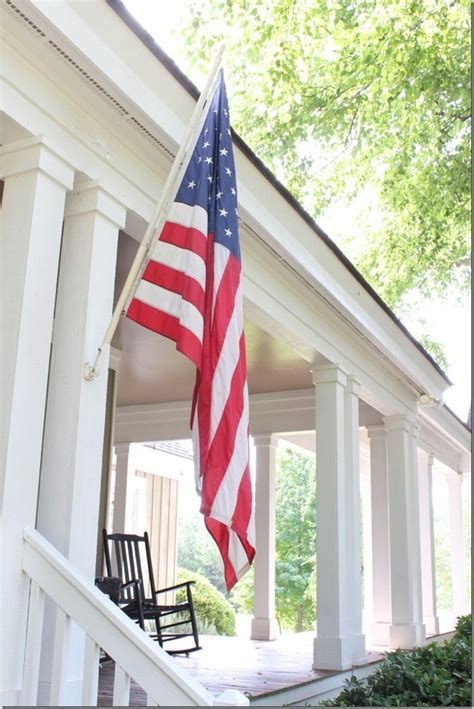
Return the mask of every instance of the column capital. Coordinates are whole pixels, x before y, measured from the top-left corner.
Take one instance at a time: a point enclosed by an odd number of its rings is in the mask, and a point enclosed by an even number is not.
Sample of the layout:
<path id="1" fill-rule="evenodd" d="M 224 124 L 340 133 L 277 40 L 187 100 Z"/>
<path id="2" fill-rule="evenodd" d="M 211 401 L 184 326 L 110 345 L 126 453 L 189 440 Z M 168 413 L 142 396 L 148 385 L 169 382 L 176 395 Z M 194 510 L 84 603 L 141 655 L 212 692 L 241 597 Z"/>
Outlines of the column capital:
<path id="1" fill-rule="evenodd" d="M 56 151 L 54 147 L 41 136 L 26 139 L 10 143 L 0 148 L 0 175 L 4 178 L 35 171 L 40 171 L 47 175 L 55 181 L 66 190 L 72 189 L 74 181 L 74 167 L 61 155 Z"/>
<path id="2" fill-rule="evenodd" d="M 412 418 L 406 415 L 400 415 L 396 414 L 398 415 L 386 416 L 383 418 L 386 431 L 404 431 L 408 433 L 413 433 L 413 426 L 414 422 Z"/>
<path id="3" fill-rule="evenodd" d="M 126 212 L 126 207 L 117 200 L 103 187 L 96 181 L 86 181 L 75 186 L 73 191 L 67 196 L 65 208 L 65 217 L 72 217 L 81 216 L 91 213 L 97 213 L 104 217 L 119 228 L 125 226 Z"/>
<path id="4" fill-rule="evenodd" d="M 314 385 L 325 383 L 338 383 L 345 387 L 347 383 L 347 373 L 339 364 L 329 364 L 327 365 L 317 366 L 312 369 L 312 377 Z"/>
<path id="5" fill-rule="evenodd" d="M 128 443 L 118 443 L 114 444 L 114 449 L 117 456 L 122 455 L 128 455 L 130 451 L 131 442 L 126 442 Z"/>
<path id="6" fill-rule="evenodd" d="M 114 371 L 118 372 L 122 355 L 122 350 L 112 346 L 110 348 L 109 365 L 109 369 L 113 369 Z"/>
<path id="7" fill-rule="evenodd" d="M 361 384 L 359 380 L 353 375 L 348 375 L 347 377 L 346 392 L 355 396 L 359 396 L 361 388 Z"/>
<path id="8" fill-rule="evenodd" d="M 263 433 L 261 434 L 251 434 L 254 441 L 255 446 L 270 446 L 277 447 L 278 443 L 278 437 L 274 434 Z"/>
<path id="9" fill-rule="evenodd" d="M 387 439 L 387 432 L 383 424 L 371 424 L 366 427 L 367 434 L 369 439 Z"/>

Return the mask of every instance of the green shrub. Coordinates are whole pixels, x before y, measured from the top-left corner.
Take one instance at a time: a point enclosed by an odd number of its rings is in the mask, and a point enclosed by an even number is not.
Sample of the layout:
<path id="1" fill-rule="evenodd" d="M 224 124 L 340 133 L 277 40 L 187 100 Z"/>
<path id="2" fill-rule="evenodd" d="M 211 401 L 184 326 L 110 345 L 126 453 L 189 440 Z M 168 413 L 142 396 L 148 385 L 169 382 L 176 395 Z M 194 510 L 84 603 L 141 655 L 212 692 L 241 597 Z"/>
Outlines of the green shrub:
<path id="1" fill-rule="evenodd" d="M 200 574 L 183 569 L 178 569 L 177 578 L 177 583 L 193 579 L 195 583 L 192 587 L 192 592 L 194 605 L 199 631 L 202 634 L 212 634 L 233 636 L 236 634 L 235 629 L 235 613 L 231 605 L 226 599 L 221 592 L 216 589 L 205 577 Z M 177 592 L 177 601 L 185 600 L 185 590 Z"/>
<path id="2" fill-rule="evenodd" d="M 354 676 L 347 680 L 344 689 L 335 699 L 323 701 L 320 705 L 327 706 L 353 707 L 366 706 L 459 706 L 471 706 L 471 616 L 464 616 L 458 619 L 454 637 L 441 645 L 434 643 L 407 652 L 398 650 L 387 654 L 384 661 L 375 672 L 364 681 L 360 681 Z"/>

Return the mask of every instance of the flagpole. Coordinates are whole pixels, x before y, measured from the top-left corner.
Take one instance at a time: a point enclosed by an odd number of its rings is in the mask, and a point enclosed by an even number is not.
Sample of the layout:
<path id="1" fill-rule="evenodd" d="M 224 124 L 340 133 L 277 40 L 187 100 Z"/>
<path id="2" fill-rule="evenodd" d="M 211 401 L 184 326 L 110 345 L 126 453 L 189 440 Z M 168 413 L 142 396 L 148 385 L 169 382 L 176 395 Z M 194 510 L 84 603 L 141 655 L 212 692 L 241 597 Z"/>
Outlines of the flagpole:
<path id="1" fill-rule="evenodd" d="M 186 158 L 194 149 L 205 119 L 205 114 L 204 110 L 208 102 L 213 95 L 225 48 L 222 43 L 218 51 L 204 88 L 200 95 L 184 137 L 176 156 L 167 179 L 160 199 L 156 206 L 139 247 L 123 288 L 117 302 L 110 322 L 100 346 L 94 364 L 86 363 L 84 367 L 83 378 L 88 381 L 92 381 L 99 375 L 101 362 L 105 354 L 105 350 L 110 344 L 122 316 L 133 297 L 147 263 L 147 257 L 160 233 L 168 215 L 179 185 L 183 177 L 186 166 Z"/>

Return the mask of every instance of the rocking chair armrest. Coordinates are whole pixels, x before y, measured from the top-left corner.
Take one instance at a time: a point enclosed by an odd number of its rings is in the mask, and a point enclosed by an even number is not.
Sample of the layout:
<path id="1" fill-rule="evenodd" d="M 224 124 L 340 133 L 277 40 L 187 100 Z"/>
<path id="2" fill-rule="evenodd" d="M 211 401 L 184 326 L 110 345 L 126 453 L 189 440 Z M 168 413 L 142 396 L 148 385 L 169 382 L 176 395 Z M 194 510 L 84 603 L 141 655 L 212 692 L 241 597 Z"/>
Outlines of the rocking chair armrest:
<path id="1" fill-rule="evenodd" d="M 122 591 L 127 589 L 132 586 L 135 586 L 135 588 L 139 587 L 140 581 L 137 579 L 133 579 L 121 585 L 120 590 Z"/>
<path id="2" fill-rule="evenodd" d="M 196 584 L 195 583 L 194 579 L 189 581 L 183 582 L 173 586 L 157 590 L 155 593 L 155 595 L 166 592 L 173 591 L 180 588 L 184 587 L 188 587 L 189 588 L 192 584 Z"/>

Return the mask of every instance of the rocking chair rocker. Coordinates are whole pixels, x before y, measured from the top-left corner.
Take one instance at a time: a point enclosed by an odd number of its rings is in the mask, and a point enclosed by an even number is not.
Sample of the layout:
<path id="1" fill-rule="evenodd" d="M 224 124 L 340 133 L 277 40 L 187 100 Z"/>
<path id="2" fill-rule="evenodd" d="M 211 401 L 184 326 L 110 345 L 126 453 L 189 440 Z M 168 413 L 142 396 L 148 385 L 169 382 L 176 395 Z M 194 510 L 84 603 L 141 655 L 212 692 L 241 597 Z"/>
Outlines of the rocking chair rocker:
<path id="1" fill-rule="evenodd" d="M 105 565 L 108 576 L 119 576 L 122 580 L 122 590 L 118 604 L 124 612 L 165 649 L 168 654 L 187 654 L 200 649 L 197 626 L 192 596 L 191 586 L 195 581 L 189 581 L 165 588 L 156 590 L 155 585 L 148 533 L 144 532 L 143 536 L 119 533 L 108 534 L 104 528 L 103 535 Z M 186 601 L 170 603 L 166 602 L 161 603 L 159 599 L 162 594 L 168 593 L 174 597 L 174 592 L 184 588 L 186 592 Z M 154 632 L 146 629 L 146 621 L 151 621 L 154 625 Z M 182 647 L 182 638 L 192 638 L 191 644 L 187 643 Z M 176 640 L 173 647 L 166 644 Z M 145 567 L 146 573 L 142 573 Z"/>

